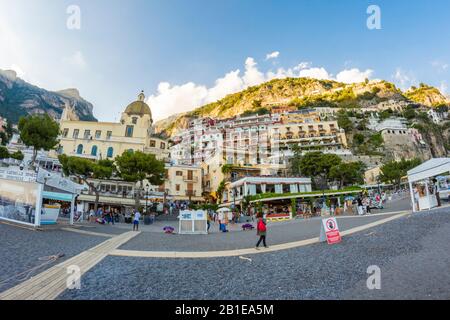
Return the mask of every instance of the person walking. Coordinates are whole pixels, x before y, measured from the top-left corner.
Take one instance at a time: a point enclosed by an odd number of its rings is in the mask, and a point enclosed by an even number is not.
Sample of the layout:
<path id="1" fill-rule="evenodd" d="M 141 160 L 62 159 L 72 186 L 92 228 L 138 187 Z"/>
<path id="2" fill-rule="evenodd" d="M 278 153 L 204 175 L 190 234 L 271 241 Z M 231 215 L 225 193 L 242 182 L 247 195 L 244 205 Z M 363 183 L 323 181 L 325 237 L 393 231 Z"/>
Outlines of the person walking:
<path id="1" fill-rule="evenodd" d="M 207 218 L 207 231 L 209 234 L 209 232 L 211 225 L 211 215 L 209 211 L 206 212 Z"/>
<path id="2" fill-rule="evenodd" d="M 257 234 L 259 237 L 259 239 L 257 243 L 255 248 L 258 250 L 259 250 L 259 245 L 260 245 L 262 241 L 264 246 L 266 248 L 268 248 L 267 244 L 266 243 L 266 237 L 267 231 L 266 222 L 262 215 L 259 215 L 257 225 Z"/>
<path id="3" fill-rule="evenodd" d="M 364 213 L 363 206 L 363 202 L 361 197 L 360 195 L 357 199 L 357 207 L 358 215 L 363 215 Z"/>
<path id="4" fill-rule="evenodd" d="M 139 223 L 141 215 L 139 211 L 135 211 L 134 215 L 133 226 L 133 231 L 139 231 Z"/>

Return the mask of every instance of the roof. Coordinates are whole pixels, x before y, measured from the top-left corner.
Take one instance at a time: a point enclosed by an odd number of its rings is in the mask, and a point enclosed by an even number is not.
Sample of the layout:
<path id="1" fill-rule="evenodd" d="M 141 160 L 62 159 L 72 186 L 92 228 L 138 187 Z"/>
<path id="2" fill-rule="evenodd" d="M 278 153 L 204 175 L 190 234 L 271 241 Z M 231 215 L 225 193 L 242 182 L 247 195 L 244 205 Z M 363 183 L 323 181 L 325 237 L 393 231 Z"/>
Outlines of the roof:
<path id="1" fill-rule="evenodd" d="M 152 116 L 150 107 L 143 101 L 135 101 L 128 105 L 126 109 L 125 108 L 125 113 L 129 115 L 135 115 L 142 116 L 147 114 L 151 116 L 150 117 Z"/>
<path id="2" fill-rule="evenodd" d="M 412 169 L 408 171 L 408 178 L 409 182 L 414 182 L 422 180 L 439 175 L 446 172 L 450 172 L 450 158 L 433 158 Z"/>

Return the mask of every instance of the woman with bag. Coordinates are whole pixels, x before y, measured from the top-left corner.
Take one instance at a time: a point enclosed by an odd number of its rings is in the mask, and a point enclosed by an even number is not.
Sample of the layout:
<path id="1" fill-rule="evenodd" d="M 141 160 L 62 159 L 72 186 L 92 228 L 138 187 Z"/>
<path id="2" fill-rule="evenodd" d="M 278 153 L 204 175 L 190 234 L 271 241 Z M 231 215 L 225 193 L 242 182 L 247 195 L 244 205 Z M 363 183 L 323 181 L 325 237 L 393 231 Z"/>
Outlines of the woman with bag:
<path id="1" fill-rule="evenodd" d="M 262 241 L 264 246 L 266 248 L 268 248 L 267 244 L 266 243 L 266 235 L 267 231 L 266 222 L 264 218 L 263 218 L 261 214 L 258 215 L 257 230 L 257 235 L 260 237 L 256 245 L 256 249 L 259 250 L 259 245 L 260 245 Z"/>

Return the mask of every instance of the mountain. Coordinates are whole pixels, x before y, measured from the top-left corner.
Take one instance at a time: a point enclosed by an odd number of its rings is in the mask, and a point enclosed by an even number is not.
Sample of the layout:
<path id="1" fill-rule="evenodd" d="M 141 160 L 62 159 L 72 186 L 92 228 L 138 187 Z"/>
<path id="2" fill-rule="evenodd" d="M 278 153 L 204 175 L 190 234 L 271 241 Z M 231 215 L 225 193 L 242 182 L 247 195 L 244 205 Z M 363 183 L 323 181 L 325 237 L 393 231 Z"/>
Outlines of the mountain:
<path id="1" fill-rule="evenodd" d="M 275 79 L 257 86 L 250 87 L 243 91 L 229 95 L 218 101 L 198 108 L 192 111 L 172 117 L 171 121 L 163 120 L 156 123 L 156 130 L 168 136 L 172 136 L 186 127 L 192 119 L 209 116 L 219 118 L 226 118 L 244 114 L 270 111 L 273 105 L 291 105 L 299 108 L 314 107 L 326 107 L 357 108 L 369 106 L 390 100 L 395 102 L 403 101 L 431 107 L 443 104 L 450 104 L 450 101 L 435 88 L 423 85 L 418 88 L 414 88 L 404 93 L 392 83 L 381 80 L 350 84 L 329 80 L 320 80 L 308 78 L 286 78 L 284 79 Z"/>
<path id="2" fill-rule="evenodd" d="M 6 70 L 0 70 L 0 115 L 13 123 L 17 123 L 20 117 L 28 114 L 45 113 L 56 119 L 60 117 L 64 108 L 68 104 L 73 106 L 76 113 L 80 120 L 93 121 L 97 121 L 93 115 L 93 105 L 82 98 L 77 89 L 68 89 L 56 92 L 48 91 L 30 84 L 19 78 L 14 71 Z"/>

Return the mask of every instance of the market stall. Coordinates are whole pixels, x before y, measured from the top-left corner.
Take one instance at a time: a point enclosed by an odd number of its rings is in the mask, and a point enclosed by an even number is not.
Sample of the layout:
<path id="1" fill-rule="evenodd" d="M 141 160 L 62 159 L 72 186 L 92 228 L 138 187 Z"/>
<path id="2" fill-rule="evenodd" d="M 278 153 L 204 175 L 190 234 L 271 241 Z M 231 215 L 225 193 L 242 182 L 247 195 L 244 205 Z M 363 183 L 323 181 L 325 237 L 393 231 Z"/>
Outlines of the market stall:
<path id="1" fill-rule="evenodd" d="M 450 158 L 433 158 L 410 170 L 407 173 L 413 212 L 430 209 L 439 205 L 439 196 L 437 190 L 439 189 L 431 187 L 436 183 L 436 179 L 431 179 L 437 176 L 450 172 Z"/>
<path id="2" fill-rule="evenodd" d="M 70 204 L 70 223 L 74 224 L 75 201 L 76 197 L 84 187 L 65 178 L 60 173 L 50 172 L 40 168 L 37 172 L 17 167 L 11 167 L 0 168 L 0 190 L 2 190 L 0 197 L 0 219 L 33 226 L 39 226 L 47 224 L 55 224 L 57 220 L 60 210 L 60 202 L 64 201 Z"/>

